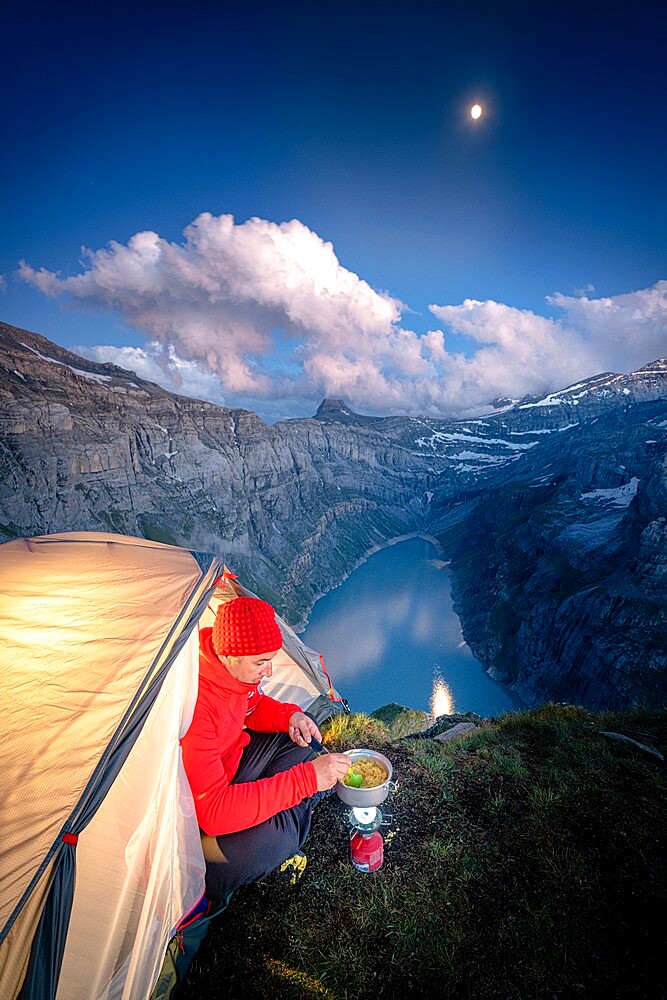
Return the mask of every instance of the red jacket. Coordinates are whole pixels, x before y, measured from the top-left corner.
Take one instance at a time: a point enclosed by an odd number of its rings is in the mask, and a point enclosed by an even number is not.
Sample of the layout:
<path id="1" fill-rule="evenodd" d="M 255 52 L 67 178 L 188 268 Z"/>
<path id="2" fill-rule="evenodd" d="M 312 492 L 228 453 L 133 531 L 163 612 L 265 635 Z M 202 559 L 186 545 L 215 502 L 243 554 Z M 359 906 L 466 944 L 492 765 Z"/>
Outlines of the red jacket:
<path id="1" fill-rule="evenodd" d="M 262 732 L 287 732 L 291 715 L 300 710 L 299 705 L 279 702 L 262 693 L 258 685 L 249 685 L 235 679 L 216 655 L 211 644 L 211 627 L 200 630 L 199 691 L 191 725 L 181 742 L 185 770 L 194 798 L 198 823 L 205 833 L 212 836 L 239 831 L 256 825 L 273 815 L 300 802 L 317 791 L 316 772 L 311 762 L 304 762 L 276 775 L 250 782 L 231 784 L 238 768 L 243 748 L 250 742 L 250 734 L 243 727 Z"/>

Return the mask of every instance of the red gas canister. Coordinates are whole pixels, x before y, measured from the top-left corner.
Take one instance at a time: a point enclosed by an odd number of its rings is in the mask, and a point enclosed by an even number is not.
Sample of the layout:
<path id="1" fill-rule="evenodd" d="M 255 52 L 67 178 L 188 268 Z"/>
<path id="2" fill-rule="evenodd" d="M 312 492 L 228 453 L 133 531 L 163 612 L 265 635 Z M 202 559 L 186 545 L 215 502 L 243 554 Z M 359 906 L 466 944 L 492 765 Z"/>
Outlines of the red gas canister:
<path id="1" fill-rule="evenodd" d="M 369 834 L 364 834 L 354 829 L 350 836 L 350 843 L 351 861 L 358 870 L 365 872 L 372 872 L 377 870 L 383 865 L 383 837 L 377 830 Z"/>

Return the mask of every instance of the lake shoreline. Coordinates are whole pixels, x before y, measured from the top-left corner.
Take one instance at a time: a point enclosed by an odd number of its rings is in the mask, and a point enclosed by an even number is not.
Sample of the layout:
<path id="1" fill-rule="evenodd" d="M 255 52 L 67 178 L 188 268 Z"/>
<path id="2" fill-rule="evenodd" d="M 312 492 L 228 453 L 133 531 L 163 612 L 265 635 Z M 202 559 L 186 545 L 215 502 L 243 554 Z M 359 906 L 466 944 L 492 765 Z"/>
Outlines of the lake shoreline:
<path id="1" fill-rule="evenodd" d="M 299 623 L 290 626 L 298 636 L 308 627 L 309 617 L 318 601 L 342 585 L 354 571 L 367 562 L 370 557 L 377 552 L 402 542 L 417 538 L 421 538 L 433 545 L 440 560 L 442 560 L 444 566 L 449 565 L 449 561 L 445 557 L 445 552 L 439 540 L 433 536 L 422 532 L 413 532 L 397 536 L 385 542 L 373 546 L 365 552 L 333 587 L 317 594 Z"/>
<path id="2" fill-rule="evenodd" d="M 437 545 L 422 532 L 412 532 L 368 549 L 341 586 L 333 588 L 313 605 L 302 639 L 310 649 L 324 651 L 331 676 L 337 688 L 357 711 L 366 712 L 390 702 L 430 712 L 435 693 L 445 694 L 447 704 L 434 714 L 471 710 L 486 718 L 519 708 L 516 697 L 486 671 L 483 664 L 474 657 L 463 636 L 460 619 L 453 606 L 451 571 L 442 545 Z"/>

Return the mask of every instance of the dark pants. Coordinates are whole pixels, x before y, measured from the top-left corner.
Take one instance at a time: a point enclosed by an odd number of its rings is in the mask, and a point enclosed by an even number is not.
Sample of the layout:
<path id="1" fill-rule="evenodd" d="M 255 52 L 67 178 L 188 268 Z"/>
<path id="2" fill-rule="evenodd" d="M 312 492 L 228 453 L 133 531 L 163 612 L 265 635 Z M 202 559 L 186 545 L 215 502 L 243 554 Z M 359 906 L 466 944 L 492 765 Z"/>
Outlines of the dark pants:
<path id="1" fill-rule="evenodd" d="M 236 889 L 245 884 L 260 880 L 297 852 L 305 842 L 309 832 L 313 805 L 320 798 L 318 794 L 248 829 L 215 837 L 202 836 L 202 841 L 206 863 L 206 896 L 213 900 L 227 900 Z M 285 771 L 299 763 L 314 758 L 314 751 L 297 745 L 284 733 L 262 733 L 250 732 L 250 742 L 244 749 L 237 772 L 232 783 L 253 781 Z"/>

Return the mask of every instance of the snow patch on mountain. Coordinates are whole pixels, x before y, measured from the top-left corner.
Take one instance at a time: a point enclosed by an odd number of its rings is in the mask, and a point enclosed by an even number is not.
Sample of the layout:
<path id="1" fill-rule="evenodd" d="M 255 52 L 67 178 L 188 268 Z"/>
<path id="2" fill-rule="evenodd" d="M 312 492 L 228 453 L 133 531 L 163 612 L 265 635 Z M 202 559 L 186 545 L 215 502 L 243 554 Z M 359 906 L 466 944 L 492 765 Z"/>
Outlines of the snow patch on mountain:
<path id="1" fill-rule="evenodd" d="M 628 506 L 636 496 L 639 479 L 633 475 L 631 480 L 627 483 L 615 488 L 605 489 L 599 489 L 586 493 L 581 494 L 581 499 L 603 501 L 606 503 L 611 503 L 617 506 Z"/>
<path id="2" fill-rule="evenodd" d="M 553 428 L 546 428 L 523 431 L 509 431 L 510 436 L 532 435 L 551 434 L 555 432 L 559 433 L 574 428 L 581 426 L 576 423 L 570 423 L 561 427 Z"/>
<path id="3" fill-rule="evenodd" d="M 535 446 L 538 442 L 530 442 L 523 444 L 508 441 L 500 438 L 482 437 L 474 435 L 470 432 L 466 433 L 456 432 L 446 432 L 432 431 L 429 438 L 420 438 L 415 441 L 417 446 L 422 447 L 434 448 L 437 442 L 460 442 L 499 446 L 510 450 L 523 451 Z"/>
<path id="4" fill-rule="evenodd" d="M 79 369 L 50 357 L 44 355 L 23 342 L 20 344 L 42 360 L 52 364 L 67 368 L 75 374 L 92 380 L 102 384 L 111 381 L 112 377 L 108 375 L 104 375 Z"/>

